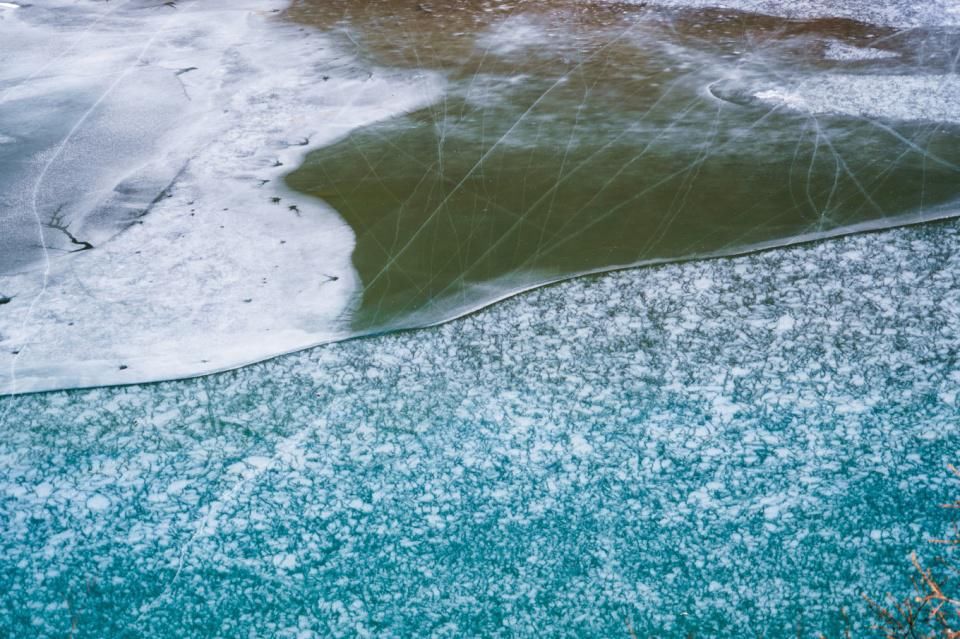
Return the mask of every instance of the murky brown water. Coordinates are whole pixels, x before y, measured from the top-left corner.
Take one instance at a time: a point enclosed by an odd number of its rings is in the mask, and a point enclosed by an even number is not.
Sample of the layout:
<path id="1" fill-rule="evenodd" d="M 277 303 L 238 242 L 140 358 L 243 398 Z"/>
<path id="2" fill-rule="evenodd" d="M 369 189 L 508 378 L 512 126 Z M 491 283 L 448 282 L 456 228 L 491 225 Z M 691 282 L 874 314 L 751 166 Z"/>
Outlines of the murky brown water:
<path id="1" fill-rule="evenodd" d="M 354 321 L 361 332 L 428 324 L 459 314 L 526 287 L 580 273 L 643 263 L 740 252 L 754 248 L 948 214 L 960 194 L 960 130 L 951 124 L 886 116 L 885 90 L 901 76 L 944 74 L 960 41 L 954 32 L 923 30 L 902 33 L 844 20 L 794 21 L 722 11 L 667 11 L 635 6 L 564 2 L 510 3 L 317 1 L 300 2 L 290 17 L 321 27 L 372 65 L 416 68 L 445 77 L 445 96 L 430 107 L 359 130 L 335 145 L 316 151 L 287 180 L 293 188 L 327 200 L 349 223 L 358 235 L 354 261 L 364 284 L 363 303 Z M 830 82 L 844 90 L 847 75 L 859 82 L 838 100 L 845 113 L 760 99 L 756 96 L 788 92 L 831 101 Z M 830 49 L 873 47 L 874 60 L 831 60 Z"/>

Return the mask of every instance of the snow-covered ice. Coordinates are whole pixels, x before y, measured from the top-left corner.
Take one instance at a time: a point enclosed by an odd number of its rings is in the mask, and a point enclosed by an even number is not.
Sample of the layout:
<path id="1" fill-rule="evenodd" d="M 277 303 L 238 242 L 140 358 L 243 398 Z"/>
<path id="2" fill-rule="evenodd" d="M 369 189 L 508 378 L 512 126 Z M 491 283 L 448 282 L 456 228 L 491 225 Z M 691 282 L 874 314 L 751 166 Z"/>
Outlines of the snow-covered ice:
<path id="1" fill-rule="evenodd" d="M 828 42 L 824 55 L 827 59 L 841 61 L 858 61 L 881 60 L 889 59 L 898 57 L 899 53 L 871 47 L 858 47 L 835 41 Z"/>
<path id="2" fill-rule="evenodd" d="M 828 18 L 841 18 L 879 25 L 903 28 L 911 28 L 929 26 L 960 26 L 960 3 L 956 0 L 931 0 L 920 2 L 906 0 L 626 0 L 627 3 L 679 8 L 716 8 L 778 16 L 793 19 Z M 604 0 L 614 4 L 625 0 Z"/>
<path id="3" fill-rule="evenodd" d="M 396 73 L 361 64 L 317 34 L 274 17 L 286 4 L 269 0 L 212 1 L 166 4 L 135 1 L 36 4 L 0 15 L 0 34 L 5 56 L 0 75 L 0 235 L 0 294 L 11 299 L 0 314 L 0 393 L 69 386 L 163 379 L 222 369 L 343 336 L 342 316 L 351 308 L 358 284 L 350 260 L 354 236 L 337 214 L 318 201 L 285 190 L 281 177 L 310 150 L 340 137 L 353 128 L 434 100 L 440 80 L 426 73 Z"/>

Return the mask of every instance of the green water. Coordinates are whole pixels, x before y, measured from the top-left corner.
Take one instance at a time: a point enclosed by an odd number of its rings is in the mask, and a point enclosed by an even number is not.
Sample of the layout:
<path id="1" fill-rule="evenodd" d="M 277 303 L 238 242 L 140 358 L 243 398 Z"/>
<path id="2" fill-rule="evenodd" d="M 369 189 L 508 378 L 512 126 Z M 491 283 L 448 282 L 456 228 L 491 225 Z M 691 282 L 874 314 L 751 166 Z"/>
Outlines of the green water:
<path id="1" fill-rule="evenodd" d="M 549 3 L 497 11 L 485 5 L 423 7 L 401 2 L 304 3 L 293 16 L 338 32 L 362 56 L 380 65 L 413 67 L 441 74 L 447 83 L 443 98 L 430 107 L 356 131 L 338 143 L 316 151 L 286 179 L 291 187 L 327 200 L 347 221 L 358 237 L 353 259 L 363 284 L 363 303 L 353 320 L 358 331 L 427 324 L 455 315 L 522 288 L 574 274 L 633 264 L 729 253 L 842 232 L 863 225 L 878 226 L 939 215 L 960 196 L 960 129 L 945 124 L 802 111 L 760 101 L 753 94 L 772 87 L 800 85 L 816 92 L 819 74 L 936 72 L 948 68 L 957 36 L 929 31 L 907 35 L 839 19 L 801 22 L 720 11 L 673 12 Z M 824 59 L 825 41 L 878 48 L 901 57 L 874 63 L 843 63 Z M 943 56 L 915 55 L 917 41 L 943 45 Z"/>

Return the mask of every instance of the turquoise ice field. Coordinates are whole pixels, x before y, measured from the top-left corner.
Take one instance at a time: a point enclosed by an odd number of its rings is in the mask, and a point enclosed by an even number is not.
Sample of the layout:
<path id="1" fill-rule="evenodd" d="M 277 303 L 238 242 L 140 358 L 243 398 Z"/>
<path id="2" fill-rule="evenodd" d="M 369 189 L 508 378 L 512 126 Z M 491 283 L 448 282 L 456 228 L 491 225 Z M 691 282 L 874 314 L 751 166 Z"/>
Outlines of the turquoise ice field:
<path id="1" fill-rule="evenodd" d="M 442 327 L 340 343 L 212 377 L 138 387 L 61 392 L 4 399 L 0 501 L 3 631 L 13 636 L 110 636 L 628 636 L 627 623 L 640 636 L 742 636 L 753 627 L 774 638 L 840 631 L 842 609 L 859 611 L 863 592 L 879 597 L 909 588 L 908 555 L 949 530 L 950 514 L 935 506 L 953 498 L 957 486 L 945 469 L 957 451 L 960 226 L 945 222 L 743 257 L 628 271 L 543 288 Z"/>

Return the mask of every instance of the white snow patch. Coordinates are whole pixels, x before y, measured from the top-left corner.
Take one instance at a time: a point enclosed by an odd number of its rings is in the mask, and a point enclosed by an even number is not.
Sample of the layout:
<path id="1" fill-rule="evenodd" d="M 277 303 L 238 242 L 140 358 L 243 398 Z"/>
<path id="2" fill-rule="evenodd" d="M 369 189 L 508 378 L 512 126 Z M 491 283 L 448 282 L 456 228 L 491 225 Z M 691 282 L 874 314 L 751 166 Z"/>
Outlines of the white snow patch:
<path id="1" fill-rule="evenodd" d="M 535 48 L 550 41 L 551 37 L 548 31 L 527 17 L 518 16 L 506 19 L 495 26 L 477 39 L 477 45 L 482 49 L 500 55 L 514 54 L 518 52 Z"/>
<path id="2" fill-rule="evenodd" d="M 169 379 L 221 370 L 345 336 L 347 314 L 358 298 L 358 279 L 350 261 L 354 240 L 352 230 L 323 202 L 285 190 L 282 177 L 311 150 L 330 143 L 358 127 L 428 103 L 438 95 L 441 81 L 429 74 L 372 68 L 333 47 L 323 35 L 270 16 L 287 5 L 276 0 L 179 2 L 176 10 L 146 11 L 123 4 L 60 5 L 55 18 L 34 18 L 32 9 L 0 22 L 0 40 L 10 45 L 11 56 L 0 72 L 0 117 L 14 116 L 26 131 L 46 132 L 27 141 L 38 149 L 10 193 L 16 213 L 32 209 L 31 188 L 36 185 L 38 218 L 43 222 L 62 206 L 73 233 L 95 244 L 95 250 L 76 252 L 58 231 L 41 228 L 51 263 L 0 276 L 0 292 L 13 298 L 0 317 L 0 393 Z M 107 215 L 130 208 L 131 222 L 109 231 L 98 225 Z M 131 202 L 123 193 L 145 186 L 146 201 Z"/>
<path id="3" fill-rule="evenodd" d="M 954 74 L 913 76 L 883 75 L 822 74 L 810 78 L 793 88 L 773 87 L 755 92 L 754 96 L 759 100 L 810 113 L 835 113 L 866 117 L 910 121 L 930 121 L 960 123 L 960 77 Z"/>
<path id="4" fill-rule="evenodd" d="M 167 489 L 167 493 L 172 495 L 176 495 L 182 493 L 185 488 L 191 483 L 187 480 L 176 480 L 169 485 Z"/>
<path id="5" fill-rule="evenodd" d="M 296 569 L 297 564 L 297 556 L 292 553 L 278 553 L 273 558 L 272 562 L 277 569 L 288 570 Z"/>
<path id="6" fill-rule="evenodd" d="M 591 455 L 593 452 L 593 448 L 583 436 L 579 433 L 575 433 L 570 436 L 571 449 L 574 454 L 581 457 L 585 457 Z"/>
<path id="7" fill-rule="evenodd" d="M 103 511 L 109 508 L 111 502 L 107 497 L 101 494 L 95 494 L 86 499 L 86 505 L 89 510 L 97 512 Z"/>
<path id="8" fill-rule="evenodd" d="M 714 283 L 712 279 L 705 277 L 695 279 L 694 283 L 694 287 L 699 291 L 706 291 L 713 287 Z"/>
<path id="9" fill-rule="evenodd" d="M 722 423 L 727 423 L 731 422 L 741 408 L 738 404 L 733 402 L 727 397 L 720 395 L 716 395 L 711 401 L 712 412 L 718 419 Z"/>
<path id="10" fill-rule="evenodd" d="M 824 56 L 826 59 L 838 61 L 863 61 L 887 59 L 899 57 L 898 53 L 870 47 L 856 47 L 837 41 L 830 41 L 825 49 Z"/>
<path id="11" fill-rule="evenodd" d="M 794 318 L 790 314 L 785 314 L 779 317 L 774 327 L 774 332 L 781 334 L 789 331 L 793 329 L 796 323 Z"/>

